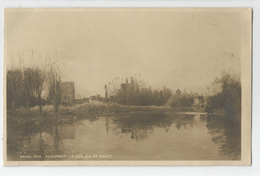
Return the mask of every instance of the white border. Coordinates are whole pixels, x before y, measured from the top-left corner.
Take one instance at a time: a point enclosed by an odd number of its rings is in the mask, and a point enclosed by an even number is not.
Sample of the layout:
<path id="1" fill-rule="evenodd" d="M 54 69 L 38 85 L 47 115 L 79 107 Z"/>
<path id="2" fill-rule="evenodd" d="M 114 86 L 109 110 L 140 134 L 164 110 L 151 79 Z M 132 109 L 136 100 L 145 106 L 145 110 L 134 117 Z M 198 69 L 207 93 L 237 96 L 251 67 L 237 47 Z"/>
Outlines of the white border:
<path id="1" fill-rule="evenodd" d="M 252 124 L 253 134 L 253 141 L 252 145 L 253 149 L 253 155 L 252 166 L 209 166 L 201 166 L 195 167 L 189 166 L 175 167 L 177 166 L 169 167 L 99 167 L 47 167 L 21 167 L 17 168 L 13 167 L 3 167 L 3 113 L 0 117 L 0 139 L 1 137 L 0 146 L 0 173 L 4 175 L 46 175 L 55 175 L 60 174 L 65 175 L 78 174 L 91 175 L 89 174 L 102 175 L 178 175 L 253 175 L 260 175 L 260 169 L 259 165 L 260 155 L 260 134 L 258 129 L 260 129 L 260 113 L 259 109 L 260 105 L 259 101 L 260 95 L 256 90 L 260 90 L 260 86 L 258 77 L 260 72 L 259 67 L 260 69 L 260 49 L 259 51 L 260 43 L 260 1 L 248 1 L 244 0 L 232 1 L 162 1 L 104 1 L 92 1 L 88 2 L 84 1 L 74 1 L 70 0 L 64 1 L 27 1 L 23 0 L 19 1 L 4 1 L 0 0 L 1 19 L 0 30 L 0 41 L 1 39 L 0 48 L 1 59 L 0 66 L 3 71 L 3 11 L 5 7 L 249 7 L 253 8 L 253 105 L 253 112 L 252 116 L 253 120 Z M 0 97 L 0 106 L 3 107 L 3 95 L 1 92 Z M 3 84 L 3 72 L 1 72 L 0 80 Z M 0 90 L 3 91 L 3 86 L 1 85 Z"/>

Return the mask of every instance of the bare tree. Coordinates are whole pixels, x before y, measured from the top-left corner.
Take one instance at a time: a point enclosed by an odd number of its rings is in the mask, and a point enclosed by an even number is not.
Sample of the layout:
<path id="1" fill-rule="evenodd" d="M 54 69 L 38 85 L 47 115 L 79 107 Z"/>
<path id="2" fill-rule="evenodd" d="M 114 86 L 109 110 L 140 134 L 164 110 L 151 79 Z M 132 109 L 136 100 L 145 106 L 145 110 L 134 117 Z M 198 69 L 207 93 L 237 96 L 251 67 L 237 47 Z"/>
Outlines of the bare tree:
<path id="1" fill-rule="evenodd" d="M 104 89 L 105 87 L 105 102 L 107 102 L 108 98 L 108 88 L 106 83 Z"/>
<path id="2" fill-rule="evenodd" d="M 34 80 L 35 82 L 34 71 L 32 68 L 24 68 L 23 73 L 23 93 L 26 100 L 27 106 L 27 110 L 29 110 L 30 97 L 31 98 L 33 96 L 35 83 Z"/>
<path id="3" fill-rule="evenodd" d="M 16 108 L 15 107 L 15 105 L 19 99 L 22 92 L 22 86 L 23 88 L 22 81 L 22 73 L 20 69 L 15 69 L 15 71 L 12 67 L 12 70 L 8 70 L 7 75 L 7 101 L 10 101 L 11 103 L 12 109 Z"/>
<path id="4" fill-rule="evenodd" d="M 38 96 L 39 102 L 39 110 L 41 114 L 42 112 L 42 103 L 41 105 L 42 101 L 41 94 L 42 94 L 43 86 L 47 76 L 46 73 L 47 72 L 43 69 L 39 68 L 39 67 L 38 65 L 35 69 L 35 91 L 37 98 Z"/>
<path id="5" fill-rule="evenodd" d="M 110 82 L 107 84 L 106 89 L 109 97 L 111 97 L 115 96 L 117 92 L 120 88 L 122 80 L 121 82 L 118 76 L 117 78 L 115 78 Z"/>
<path id="6" fill-rule="evenodd" d="M 51 66 L 49 74 L 49 98 L 53 105 L 55 110 L 55 115 L 57 114 L 59 105 L 60 105 L 62 93 L 61 75 L 59 69 L 53 65 L 54 66 Z"/>

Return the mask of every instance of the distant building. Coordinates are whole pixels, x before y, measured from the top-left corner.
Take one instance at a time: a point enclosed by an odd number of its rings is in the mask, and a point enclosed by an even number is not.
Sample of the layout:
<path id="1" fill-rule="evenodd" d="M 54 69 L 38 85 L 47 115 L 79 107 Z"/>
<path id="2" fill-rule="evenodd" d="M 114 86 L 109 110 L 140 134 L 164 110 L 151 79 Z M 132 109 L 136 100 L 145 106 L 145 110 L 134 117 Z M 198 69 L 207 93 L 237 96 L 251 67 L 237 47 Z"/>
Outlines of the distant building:
<path id="1" fill-rule="evenodd" d="M 205 111 L 206 107 L 207 109 L 207 104 L 206 97 L 204 96 L 200 96 L 196 95 L 194 96 L 194 100 L 193 109 L 196 111 Z"/>
<path id="2" fill-rule="evenodd" d="M 130 90 L 129 89 L 135 90 L 139 87 L 137 87 L 137 83 L 135 81 L 133 77 L 131 77 L 131 82 L 129 83 L 127 78 L 126 77 L 126 82 L 125 83 L 121 83 L 121 89 L 126 92 Z"/>
<path id="3" fill-rule="evenodd" d="M 176 95 L 180 96 L 181 94 L 181 92 L 178 88 L 176 91 Z"/>
<path id="4" fill-rule="evenodd" d="M 127 83 L 123 83 L 122 82 L 121 87 L 124 91 L 128 91 L 126 90 L 134 83 L 128 83 L 128 81 L 125 82 Z"/>
<path id="5" fill-rule="evenodd" d="M 83 104 L 84 103 L 83 99 L 75 99 L 75 103 L 78 104 Z"/>
<path id="6" fill-rule="evenodd" d="M 124 91 L 126 91 L 129 84 L 130 83 L 123 83 L 122 82 L 121 87 Z"/>
<path id="7" fill-rule="evenodd" d="M 79 99 L 75 99 L 75 103 L 78 104 L 89 103 L 90 102 L 90 98 L 83 98 L 85 97 Z"/>
<path id="8" fill-rule="evenodd" d="M 75 86 L 74 82 L 63 82 L 61 83 L 62 87 L 62 91 L 61 104 L 70 105 L 74 104 L 75 102 Z"/>
<path id="9" fill-rule="evenodd" d="M 90 102 L 90 98 L 84 98 L 83 96 L 83 102 L 88 102 L 89 103 Z"/>
<path id="10" fill-rule="evenodd" d="M 103 100 L 103 99 L 100 94 L 97 94 L 93 96 L 90 96 L 89 101 L 90 102 L 102 102 Z"/>

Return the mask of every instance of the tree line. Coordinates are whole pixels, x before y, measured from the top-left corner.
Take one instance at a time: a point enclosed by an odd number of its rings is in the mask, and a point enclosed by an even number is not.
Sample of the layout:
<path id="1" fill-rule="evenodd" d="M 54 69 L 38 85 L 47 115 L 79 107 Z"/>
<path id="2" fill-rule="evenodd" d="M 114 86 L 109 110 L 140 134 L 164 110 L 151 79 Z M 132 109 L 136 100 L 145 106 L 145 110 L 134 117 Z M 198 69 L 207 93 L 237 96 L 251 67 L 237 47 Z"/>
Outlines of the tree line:
<path id="1" fill-rule="evenodd" d="M 157 89 L 153 90 L 150 86 L 148 88 L 146 82 L 142 80 L 140 75 L 132 77 L 128 81 L 127 77 L 125 81 L 122 79 L 116 78 L 112 80 L 112 81 L 105 85 L 105 90 L 106 100 L 118 103 L 124 105 L 134 105 L 147 106 L 152 105 L 159 106 L 163 106 L 166 104 L 170 105 L 173 108 L 189 108 L 193 107 L 194 103 L 194 98 L 203 99 L 206 104 L 205 111 L 209 113 L 218 110 L 224 109 L 227 114 L 241 114 L 241 82 L 239 77 L 233 74 L 227 72 L 223 72 L 221 78 L 216 78 L 212 85 L 210 89 L 208 86 L 208 90 L 211 89 L 211 94 L 200 95 L 196 93 L 186 93 L 186 91 L 182 92 L 178 89 L 175 93 L 170 89 L 165 87 L 162 89 Z"/>
<path id="2" fill-rule="evenodd" d="M 42 106 L 48 103 L 53 105 L 56 114 L 61 101 L 62 90 L 61 81 L 61 75 L 58 67 L 54 64 L 46 64 L 44 65 L 35 65 L 31 66 L 21 65 L 18 67 L 14 68 L 14 66 L 7 70 L 6 77 L 6 86 L 7 94 L 6 92 L 7 100 L 7 109 L 13 109 L 18 108 L 22 106 L 27 108 L 27 111 L 31 107 L 38 105 L 40 114 L 42 111 Z M 44 89 L 48 89 L 48 93 L 47 100 L 42 99 L 42 94 Z"/>
<path id="3" fill-rule="evenodd" d="M 185 93 L 176 93 L 171 97 L 170 106 L 173 108 L 188 108 L 192 107 L 192 106 L 194 102 L 194 97 L 193 93 L 187 93 L 183 92 Z"/>
<path id="4" fill-rule="evenodd" d="M 57 65 L 50 62 L 48 62 L 42 65 L 36 64 L 30 66 L 25 64 L 21 64 L 17 67 L 11 66 L 6 73 L 6 83 L 7 109 L 14 109 L 22 106 L 28 109 L 38 104 L 40 113 L 42 112 L 42 106 L 46 104 L 52 104 L 56 113 L 58 112 L 58 108 L 61 102 L 62 92 L 61 76 L 60 71 Z M 128 80 L 128 77 L 125 80 L 117 78 L 113 79 L 112 81 L 105 85 L 105 101 L 115 102 L 124 105 L 147 106 L 151 105 L 160 106 L 169 105 L 174 108 L 191 107 L 194 103 L 194 98 L 196 94 L 183 92 L 183 94 L 179 89 L 175 92 L 168 88 L 164 87 L 161 89 L 152 89 L 151 86 L 148 87 L 146 82 L 142 80 L 141 75 L 135 75 Z M 211 87 L 212 91 L 211 95 L 205 95 L 204 97 L 207 103 L 206 111 L 210 113 L 222 108 L 229 114 L 241 114 L 241 83 L 239 77 L 225 72 L 220 79 L 216 78 Z M 43 99 L 42 95 L 43 91 L 48 91 L 47 99 Z"/>
<path id="5" fill-rule="evenodd" d="M 141 79 L 141 75 L 135 75 L 128 80 L 128 77 L 122 84 L 122 79 L 116 78 L 112 80 L 112 81 L 105 85 L 105 95 L 107 100 L 118 103 L 124 105 L 148 106 L 150 105 L 159 106 L 164 106 L 165 104 L 169 104 L 173 107 L 191 107 L 193 101 L 193 97 L 189 94 L 181 94 L 175 93 L 170 89 L 165 87 L 165 85 L 162 89 L 158 89 L 152 90 L 151 86 L 147 87 L 147 83 Z"/>

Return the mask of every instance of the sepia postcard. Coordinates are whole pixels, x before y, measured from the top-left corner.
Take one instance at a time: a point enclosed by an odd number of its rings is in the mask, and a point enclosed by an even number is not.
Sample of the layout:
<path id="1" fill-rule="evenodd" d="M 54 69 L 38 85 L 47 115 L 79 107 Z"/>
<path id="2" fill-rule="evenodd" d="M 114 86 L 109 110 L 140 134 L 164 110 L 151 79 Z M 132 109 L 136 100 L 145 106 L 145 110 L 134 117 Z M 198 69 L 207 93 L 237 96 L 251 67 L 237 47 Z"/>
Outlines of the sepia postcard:
<path id="1" fill-rule="evenodd" d="M 165 166 L 174 165 L 251 165 L 251 57 L 252 9 L 247 8 L 50 8 L 6 8 L 4 16 L 4 166 L 38 166 L 143 165 Z"/>

